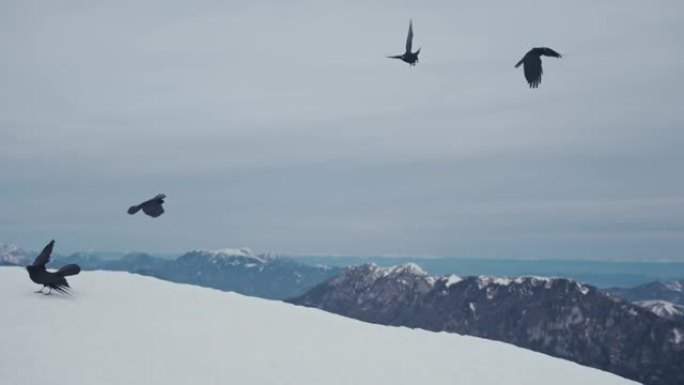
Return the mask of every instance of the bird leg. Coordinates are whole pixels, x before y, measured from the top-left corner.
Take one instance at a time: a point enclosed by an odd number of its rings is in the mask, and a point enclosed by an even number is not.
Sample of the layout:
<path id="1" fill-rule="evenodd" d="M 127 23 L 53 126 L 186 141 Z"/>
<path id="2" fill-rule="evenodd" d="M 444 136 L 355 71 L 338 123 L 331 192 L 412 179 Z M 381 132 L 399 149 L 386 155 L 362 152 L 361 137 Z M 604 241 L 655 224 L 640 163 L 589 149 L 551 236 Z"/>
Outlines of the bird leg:
<path id="1" fill-rule="evenodd" d="M 45 287 L 44 285 L 40 290 L 33 292 L 36 293 L 43 293 L 43 291 Z"/>
<path id="2" fill-rule="evenodd" d="M 48 295 L 52 294 L 51 293 L 51 289 L 53 288 L 49 287 L 48 288 L 48 292 L 43 294 Z"/>

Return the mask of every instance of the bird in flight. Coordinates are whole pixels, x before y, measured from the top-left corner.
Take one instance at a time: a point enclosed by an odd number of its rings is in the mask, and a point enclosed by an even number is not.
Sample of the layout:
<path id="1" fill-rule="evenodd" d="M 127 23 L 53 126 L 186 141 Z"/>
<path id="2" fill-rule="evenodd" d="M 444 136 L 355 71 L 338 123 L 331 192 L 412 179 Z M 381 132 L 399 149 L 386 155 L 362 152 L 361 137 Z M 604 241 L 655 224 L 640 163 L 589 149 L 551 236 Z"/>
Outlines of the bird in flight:
<path id="1" fill-rule="evenodd" d="M 411 66 L 415 66 L 418 61 L 418 56 L 420 52 L 420 48 L 415 52 L 411 52 L 412 50 L 413 35 L 412 20 L 410 22 L 408 34 L 406 42 L 406 50 L 404 54 L 393 56 L 387 56 L 388 58 L 399 59 L 407 63 Z"/>
<path id="2" fill-rule="evenodd" d="M 524 65 L 524 74 L 526 79 L 529 84 L 530 88 L 537 88 L 541 82 L 542 74 L 543 74 L 541 56 L 548 56 L 557 58 L 561 58 L 563 56 L 552 49 L 544 47 L 532 48 L 529 52 L 528 51 L 525 55 L 515 66 L 517 69 L 520 65 Z"/>
<path id="3" fill-rule="evenodd" d="M 69 293 L 70 286 L 64 277 L 75 275 L 79 273 L 81 269 L 77 264 L 69 264 L 62 267 L 55 272 L 48 272 L 45 265 L 50 262 L 50 258 L 55 242 L 53 239 L 41 252 L 31 265 L 27 266 L 26 268 L 32 281 L 43 286 L 37 293 L 50 294 L 53 289 L 63 294 Z M 49 292 L 43 293 L 43 291 L 47 287 Z"/>
<path id="4" fill-rule="evenodd" d="M 131 215 L 136 214 L 140 209 L 147 215 L 154 218 L 158 217 L 164 213 L 163 204 L 166 197 L 165 194 L 160 194 L 155 197 L 142 203 L 130 207 L 127 212 Z"/>

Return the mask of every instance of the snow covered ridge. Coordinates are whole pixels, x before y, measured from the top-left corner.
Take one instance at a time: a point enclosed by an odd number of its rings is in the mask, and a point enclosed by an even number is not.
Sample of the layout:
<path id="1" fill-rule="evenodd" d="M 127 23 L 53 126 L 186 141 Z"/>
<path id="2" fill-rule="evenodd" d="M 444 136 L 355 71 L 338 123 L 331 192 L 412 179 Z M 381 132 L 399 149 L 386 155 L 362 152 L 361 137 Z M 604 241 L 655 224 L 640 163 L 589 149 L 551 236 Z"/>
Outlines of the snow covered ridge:
<path id="1" fill-rule="evenodd" d="M 679 320 L 684 321 L 684 306 L 675 304 L 674 303 L 662 300 L 645 300 L 643 301 L 636 301 L 635 303 L 640 306 L 648 310 L 661 317 L 674 320 Z"/>
<path id="2" fill-rule="evenodd" d="M 374 263 L 369 263 L 362 265 L 349 267 L 345 269 L 345 274 L 364 274 L 368 275 L 370 279 L 376 279 L 401 276 L 412 276 L 416 278 L 424 279 L 434 285 L 438 283 L 443 283 L 447 288 L 459 283 L 464 282 L 464 278 L 454 274 L 441 277 L 431 276 L 417 264 L 411 263 L 386 267 L 381 267 Z M 550 289 L 556 283 L 561 281 L 566 282 L 572 282 L 581 293 L 586 295 L 591 290 L 590 287 L 579 282 L 567 278 L 551 277 L 527 276 L 512 277 L 490 276 L 479 276 L 475 277 L 467 277 L 470 279 L 475 279 L 479 289 L 494 285 L 498 286 L 521 285 L 538 286 Z"/>
<path id="3" fill-rule="evenodd" d="M 250 248 L 242 247 L 244 248 L 227 248 L 215 250 L 210 250 L 196 249 L 188 253 L 201 255 L 210 259 L 218 261 L 227 259 L 244 258 L 252 259 L 258 262 L 263 263 L 267 262 L 268 256 L 264 255 L 258 255 L 253 252 Z"/>
<path id="4" fill-rule="evenodd" d="M 0 267 L 0 301 L 3 305 L 0 320 L 3 329 L 0 346 L 0 380 L 7 385 L 104 385 L 257 384 L 394 385 L 434 384 L 515 385 L 573 385 L 577 384 L 624 385 L 636 383 L 611 374 L 505 344 L 472 337 L 366 324 L 317 310 L 186 285 L 181 285 L 127 273 L 103 272 L 83 272 L 72 279 L 73 296 L 45 296 L 33 293 L 34 286 L 22 268 Z"/>
<path id="5" fill-rule="evenodd" d="M 0 243 L 0 265 L 19 265 L 24 266 L 31 263 L 31 259 L 29 255 L 26 251 L 15 245 L 11 244 Z"/>

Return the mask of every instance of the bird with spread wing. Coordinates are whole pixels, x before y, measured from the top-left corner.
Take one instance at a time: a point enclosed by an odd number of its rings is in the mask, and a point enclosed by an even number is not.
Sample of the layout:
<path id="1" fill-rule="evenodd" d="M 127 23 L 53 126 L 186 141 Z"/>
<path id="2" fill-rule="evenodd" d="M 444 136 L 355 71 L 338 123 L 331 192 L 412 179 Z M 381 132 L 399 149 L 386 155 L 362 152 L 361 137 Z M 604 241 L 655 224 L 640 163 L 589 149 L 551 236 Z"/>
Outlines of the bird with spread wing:
<path id="1" fill-rule="evenodd" d="M 418 61 L 418 56 L 420 52 L 420 47 L 416 52 L 412 52 L 413 32 L 412 23 L 412 19 L 410 22 L 408 34 L 406 42 L 405 53 L 399 55 L 391 56 L 387 56 L 388 58 L 399 59 L 407 63 L 411 66 L 415 66 Z"/>
<path id="2" fill-rule="evenodd" d="M 53 239 L 42 251 L 37 257 L 32 264 L 26 267 L 32 281 L 43 286 L 37 293 L 41 293 L 48 295 L 54 290 L 63 294 L 69 293 L 70 287 L 65 277 L 79 274 L 81 268 L 76 264 L 69 264 L 60 268 L 55 272 L 47 272 L 46 265 L 50 262 L 50 258 L 55 242 Z M 49 292 L 43 293 L 43 291 L 47 287 Z"/>
<path id="3" fill-rule="evenodd" d="M 158 194 L 157 196 L 140 204 L 136 205 L 130 207 L 127 212 L 131 215 L 135 214 L 142 209 L 143 213 L 151 217 L 156 218 L 162 215 L 165 211 L 162 205 L 166 196 L 165 194 Z"/>
<path id="4" fill-rule="evenodd" d="M 562 55 L 552 49 L 544 47 L 532 48 L 529 52 L 528 51 L 525 55 L 515 66 L 516 69 L 521 65 L 523 65 L 525 77 L 531 89 L 532 88 L 537 88 L 541 82 L 543 72 L 541 56 L 546 56 L 558 58 L 562 58 Z"/>

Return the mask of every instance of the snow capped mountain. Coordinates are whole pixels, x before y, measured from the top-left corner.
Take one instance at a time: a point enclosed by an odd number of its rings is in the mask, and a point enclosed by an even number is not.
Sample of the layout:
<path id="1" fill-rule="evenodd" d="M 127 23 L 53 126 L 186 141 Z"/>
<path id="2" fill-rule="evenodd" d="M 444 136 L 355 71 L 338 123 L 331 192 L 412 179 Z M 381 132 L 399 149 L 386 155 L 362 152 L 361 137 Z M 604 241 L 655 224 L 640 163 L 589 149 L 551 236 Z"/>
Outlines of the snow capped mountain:
<path id="1" fill-rule="evenodd" d="M 677 320 L 684 323 L 684 306 L 671 303 L 671 302 L 660 300 L 645 300 L 643 301 L 636 301 L 635 303 L 640 306 L 652 312 L 657 315 L 668 319 Z"/>
<path id="2" fill-rule="evenodd" d="M 17 246 L 12 244 L 8 244 L 0 243 L 0 266 L 7 265 L 14 265 L 25 266 L 31 263 L 32 259 L 30 255 L 24 250 Z"/>
<path id="3" fill-rule="evenodd" d="M 54 385 L 128 384 L 165 385 L 196 384 L 249 384 L 404 385 L 425 384 L 528 385 L 577 385 L 626 385 L 635 383 L 611 374 L 501 343 L 472 337 L 367 324 L 312 309 L 186 285 L 179 285 L 137 275 L 109 272 L 84 272 L 70 279 L 75 293 L 71 296 L 33 294 L 34 286 L 21 268 L 0 267 L 0 301 L 3 305 L 0 320 L 3 330 L 0 341 L 0 377 L 4 384 L 21 385 L 47 384 Z"/>
<path id="4" fill-rule="evenodd" d="M 606 290 L 607 292 L 630 301 L 661 300 L 684 306 L 684 280 L 678 280 L 680 281 L 660 282 L 653 282 L 631 288 L 611 288 Z"/>
<path id="5" fill-rule="evenodd" d="M 423 272 L 408 268 L 380 268 L 374 265 L 364 265 L 345 269 L 340 275 L 319 285 L 303 295 L 288 301 L 303 306 L 318 308 L 364 321 L 386 325 L 403 326 L 477 336 L 506 342 L 608 371 L 652 385 L 667 385 L 684 382 L 684 325 L 662 318 L 642 308 L 604 293 L 591 286 L 563 278 L 529 277 L 493 277 L 489 276 L 461 277 L 455 276 L 431 277 Z M 393 276 L 383 272 L 396 270 L 403 271 L 401 275 Z"/>
<path id="6" fill-rule="evenodd" d="M 243 249 L 201 250 L 195 250 L 187 253 L 174 260 L 156 267 L 149 275 L 176 282 L 187 283 L 213 288 L 225 291 L 233 291 L 244 294 L 273 299 L 280 299 L 289 298 L 303 293 L 312 287 L 337 274 L 340 269 L 306 265 L 289 259 L 255 254 L 250 249 Z"/>

